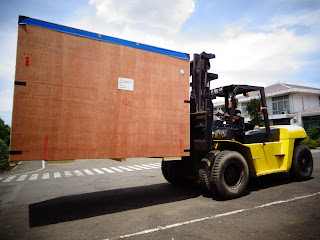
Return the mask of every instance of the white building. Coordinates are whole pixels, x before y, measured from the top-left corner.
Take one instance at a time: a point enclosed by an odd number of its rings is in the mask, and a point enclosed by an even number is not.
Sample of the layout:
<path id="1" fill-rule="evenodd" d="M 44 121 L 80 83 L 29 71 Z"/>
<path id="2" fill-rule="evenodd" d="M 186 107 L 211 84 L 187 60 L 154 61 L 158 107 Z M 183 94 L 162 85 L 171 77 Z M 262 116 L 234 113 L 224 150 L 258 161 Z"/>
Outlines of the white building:
<path id="1" fill-rule="evenodd" d="M 304 127 L 306 130 L 320 125 L 320 89 L 303 86 L 279 83 L 266 87 L 265 88 L 266 100 L 267 102 L 269 119 L 271 125 L 296 125 Z M 248 97 L 238 96 L 238 109 L 242 111 L 242 115 L 245 119 L 245 123 L 249 121 L 250 117 L 246 109 L 247 104 L 251 99 L 259 97 L 257 92 L 251 92 Z M 215 112 L 222 112 L 222 106 L 224 106 L 224 102 L 214 101 Z"/>

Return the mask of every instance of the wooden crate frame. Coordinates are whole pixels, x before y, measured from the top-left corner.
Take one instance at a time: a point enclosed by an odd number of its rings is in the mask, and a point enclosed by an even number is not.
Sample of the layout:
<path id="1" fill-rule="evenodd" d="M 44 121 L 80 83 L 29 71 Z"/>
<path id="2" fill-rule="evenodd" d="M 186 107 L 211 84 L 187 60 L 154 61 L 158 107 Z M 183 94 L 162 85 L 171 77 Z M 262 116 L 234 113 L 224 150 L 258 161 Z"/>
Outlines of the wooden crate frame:
<path id="1" fill-rule="evenodd" d="M 190 126 L 189 93 L 189 58 L 186 54 L 114 38 L 21 16 L 18 28 L 18 39 L 12 125 L 10 161 L 33 160 L 54 160 L 112 158 L 155 157 L 188 156 L 190 147 Z"/>

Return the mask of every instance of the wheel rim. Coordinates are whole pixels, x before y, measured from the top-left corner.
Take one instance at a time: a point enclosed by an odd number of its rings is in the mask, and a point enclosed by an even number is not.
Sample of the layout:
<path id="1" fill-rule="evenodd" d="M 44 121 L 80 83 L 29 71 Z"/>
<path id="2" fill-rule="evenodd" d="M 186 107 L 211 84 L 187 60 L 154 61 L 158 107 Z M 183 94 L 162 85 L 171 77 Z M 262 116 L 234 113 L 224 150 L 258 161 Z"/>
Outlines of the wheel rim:
<path id="1" fill-rule="evenodd" d="M 235 163 L 231 163 L 227 165 L 224 172 L 224 180 L 226 184 L 230 187 L 236 187 L 241 183 L 242 177 L 242 167 Z"/>

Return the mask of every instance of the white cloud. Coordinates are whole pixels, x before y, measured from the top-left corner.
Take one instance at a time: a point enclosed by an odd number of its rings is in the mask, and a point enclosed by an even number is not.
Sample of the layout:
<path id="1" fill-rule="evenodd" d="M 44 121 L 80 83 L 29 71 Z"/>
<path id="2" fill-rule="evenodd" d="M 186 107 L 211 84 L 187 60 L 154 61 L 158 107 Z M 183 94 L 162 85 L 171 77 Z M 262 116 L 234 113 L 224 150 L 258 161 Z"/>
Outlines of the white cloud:
<path id="1" fill-rule="evenodd" d="M 270 30 L 276 30 L 280 28 L 292 27 L 293 26 L 298 25 L 303 26 L 307 28 L 309 27 L 313 30 L 315 31 L 319 31 L 320 29 L 319 23 L 320 15 L 320 9 L 316 9 L 312 11 L 310 11 L 302 10 L 290 15 L 282 15 L 272 18 L 271 23 L 270 25 L 266 26 L 261 26 L 261 29 Z"/>
<path id="2" fill-rule="evenodd" d="M 188 28 L 181 28 L 195 10 L 195 0 L 179 0 L 175 1 L 167 0 L 132 0 L 128 1 L 120 0 L 90 0 L 91 7 L 80 10 L 66 22 L 57 23 L 120 38 L 174 50 L 192 54 L 204 51 L 216 54 L 216 59 L 212 60 L 212 72 L 219 73 L 219 79 L 213 82 L 214 87 L 230 84 L 246 84 L 267 86 L 277 82 L 288 82 L 304 84 L 309 79 L 299 79 L 295 78 L 307 64 L 312 64 L 319 67 L 319 61 L 311 58 L 305 58 L 310 54 L 319 53 L 320 31 L 320 10 L 300 11 L 285 15 L 279 15 L 270 19 L 268 23 L 263 25 L 256 25 L 253 19 L 248 18 L 220 27 L 223 31 L 219 33 L 213 29 L 201 29 L 201 21 L 214 21 L 214 17 L 210 19 L 191 19 Z M 11 111 L 12 103 L 12 87 L 8 88 L 8 83 L 13 82 L 15 59 L 15 54 L 16 34 L 1 45 L 8 46 L 3 51 L 10 49 L 0 61 L 0 101 L 1 105 L 0 114 Z M 298 32 L 301 28 L 306 31 Z M 197 29 L 193 33 L 192 28 Z M 320 83 L 314 86 L 320 87 Z"/>
<path id="3" fill-rule="evenodd" d="M 305 24 L 305 20 L 307 16 L 300 15 L 299 20 L 291 16 L 284 16 L 283 19 L 278 18 L 278 24 L 275 25 L 274 19 L 267 25 L 252 28 L 250 21 L 246 21 L 240 24 L 232 24 L 226 25 L 223 32 L 216 36 L 206 36 L 206 39 L 186 41 L 180 39 L 181 43 L 176 45 L 181 49 L 187 50 L 191 53 L 204 51 L 215 53 L 217 58 L 211 62 L 212 71 L 219 74 L 219 79 L 212 84 L 216 87 L 229 84 L 246 84 L 266 86 L 279 82 L 290 82 L 303 84 L 308 79 L 298 79 L 294 77 L 308 64 L 312 64 L 312 60 L 306 60 L 306 56 L 320 50 L 319 44 L 320 36 L 316 30 L 318 26 L 316 21 L 308 20 L 308 27 L 313 31 L 304 35 L 298 35 L 294 28 L 289 28 L 289 26 Z M 318 16 L 318 11 L 308 13 L 312 16 Z M 291 23 L 290 19 L 295 19 Z"/>
<path id="4" fill-rule="evenodd" d="M 137 24 L 141 24 L 149 27 L 165 29 L 169 33 L 177 32 L 193 12 L 195 8 L 195 2 L 192 0 L 177 0 L 173 1 L 169 0 L 156 1 L 152 0 L 132 0 L 128 1 L 122 0 L 90 0 L 90 4 L 95 6 L 97 16 L 103 19 L 107 23 L 111 23 L 124 24 L 128 26 L 133 26 Z"/>
<path id="5" fill-rule="evenodd" d="M 179 31 L 170 33 L 172 26 L 162 25 L 162 21 L 149 15 L 141 13 L 141 8 L 145 13 L 150 8 L 156 6 L 161 14 L 168 15 L 170 11 L 164 6 L 168 5 L 166 1 L 150 1 L 145 7 L 141 7 L 143 0 L 132 1 L 126 5 L 121 1 L 110 1 L 90 0 L 91 4 L 95 7 L 94 12 L 81 13 L 81 21 L 69 22 L 79 28 L 86 26 L 89 31 L 95 31 L 104 34 L 174 50 L 192 54 L 204 51 L 216 54 L 216 59 L 212 61 L 212 72 L 219 73 L 219 79 L 214 82 L 215 87 L 230 84 L 248 84 L 266 86 L 279 82 L 287 82 L 298 83 L 295 77 L 305 65 L 310 64 L 305 58 L 309 54 L 319 50 L 318 44 L 319 40 L 318 28 L 319 10 L 304 12 L 293 12 L 289 15 L 278 16 L 270 19 L 268 24 L 256 26 L 253 19 L 248 18 L 223 26 L 224 31 L 219 33 L 203 28 L 203 34 L 195 34 L 191 31 L 187 33 Z M 298 25 L 308 28 L 309 32 L 305 35 L 297 33 L 294 27 Z M 177 13 L 183 10 L 183 6 L 178 5 L 170 5 Z M 187 9 L 194 9 L 194 3 L 191 1 Z M 173 27 L 177 30 L 181 24 L 182 20 Z M 201 31 L 198 26 L 193 26 Z M 174 22 L 171 17 L 169 21 Z M 108 15 L 108 11 L 113 13 Z M 186 14 L 183 19 L 187 19 Z"/>

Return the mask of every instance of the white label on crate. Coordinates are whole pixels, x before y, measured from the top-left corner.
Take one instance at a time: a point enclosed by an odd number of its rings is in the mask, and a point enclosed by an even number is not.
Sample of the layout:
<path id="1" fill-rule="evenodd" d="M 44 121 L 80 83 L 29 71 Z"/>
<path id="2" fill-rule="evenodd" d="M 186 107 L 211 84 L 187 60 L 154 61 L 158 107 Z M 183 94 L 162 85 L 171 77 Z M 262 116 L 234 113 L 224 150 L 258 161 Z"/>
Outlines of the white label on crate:
<path id="1" fill-rule="evenodd" d="M 135 91 L 134 90 L 134 79 L 130 79 L 124 78 L 119 77 L 118 80 L 118 89 L 123 90 Z"/>

